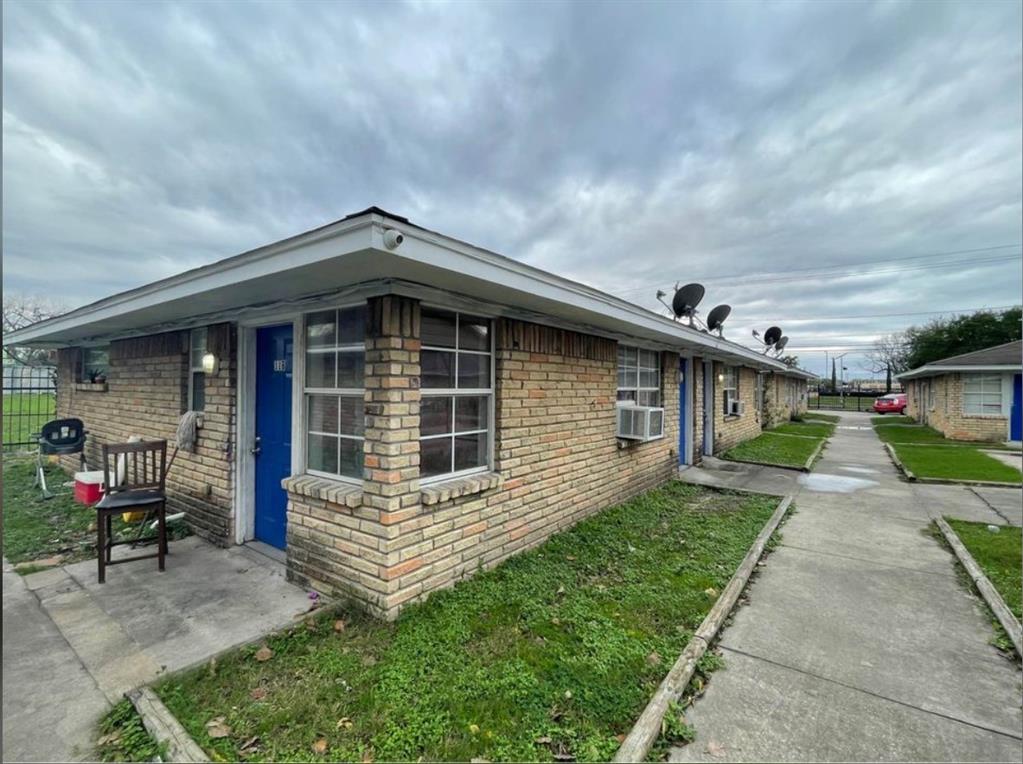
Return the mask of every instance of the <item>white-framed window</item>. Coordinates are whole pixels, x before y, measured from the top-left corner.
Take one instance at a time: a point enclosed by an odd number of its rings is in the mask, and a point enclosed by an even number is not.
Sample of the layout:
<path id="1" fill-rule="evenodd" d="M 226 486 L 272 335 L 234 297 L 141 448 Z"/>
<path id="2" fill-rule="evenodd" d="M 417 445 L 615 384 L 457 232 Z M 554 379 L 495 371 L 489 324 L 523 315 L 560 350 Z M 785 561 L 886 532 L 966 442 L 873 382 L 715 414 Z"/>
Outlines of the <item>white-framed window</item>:
<path id="1" fill-rule="evenodd" d="M 492 327 L 489 319 L 423 306 L 421 313 L 421 342 L 420 475 L 423 483 L 490 469 L 493 434 L 493 348 Z"/>
<path id="2" fill-rule="evenodd" d="M 724 366 L 723 371 L 721 385 L 722 383 L 723 412 L 726 417 L 730 414 L 732 401 L 739 401 L 739 374 L 738 367 L 734 366 Z"/>
<path id="3" fill-rule="evenodd" d="M 363 305 L 314 312 L 305 315 L 304 433 L 306 441 L 306 472 L 326 477 L 360 481 L 363 477 L 365 343 L 367 308 Z"/>
<path id="4" fill-rule="evenodd" d="M 936 407 L 936 398 L 935 381 L 932 379 L 928 385 L 928 396 L 927 407 L 929 411 L 933 411 Z"/>
<path id="5" fill-rule="evenodd" d="M 661 406 L 661 376 L 658 352 L 641 348 L 619 344 L 617 352 L 617 403 L 624 405 L 633 405 L 657 407 Z"/>
<path id="6" fill-rule="evenodd" d="M 990 374 L 975 373 L 963 375 L 963 413 L 972 416 L 1002 416 L 1002 380 L 1000 374 Z"/>
<path id="7" fill-rule="evenodd" d="M 205 407 L 205 373 L 203 369 L 203 357 L 207 351 L 207 327 L 201 327 L 190 330 L 189 374 L 188 379 L 188 391 L 187 402 L 189 411 L 203 411 Z"/>

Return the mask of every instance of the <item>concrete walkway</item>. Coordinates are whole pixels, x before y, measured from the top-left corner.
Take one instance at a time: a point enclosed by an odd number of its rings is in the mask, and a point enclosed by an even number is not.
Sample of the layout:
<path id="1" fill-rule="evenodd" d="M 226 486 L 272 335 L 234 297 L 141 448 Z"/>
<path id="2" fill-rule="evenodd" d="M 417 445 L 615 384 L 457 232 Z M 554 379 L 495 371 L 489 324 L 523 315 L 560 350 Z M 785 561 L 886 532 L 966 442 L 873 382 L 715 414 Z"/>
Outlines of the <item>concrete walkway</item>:
<path id="1" fill-rule="evenodd" d="M 751 588 L 751 604 L 740 609 L 720 641 L 726 667 L 712 676 L 706 693 L 687 714 L 698 733 L 694 743 L 671 750 L 671 761 L 1022 761 L 1021 673 L 989 644 L 993 631 L 977 600 L 958 581 L 951 556 L 926 532 L 929 521 L 937 514 L 961 515 L 960 504 L 972 518 L 1002 523 L 1018 522 L 1021 492 L 985 495 L 958 486 L 913 486 L 900 480 L 864 415 L 846 413 L 814 474 L 796 478 L 796 512 L 782 529 L 782 542 Z"/>
<path id="2" fill-rule="evenodd" d="M 212 656 L 291 625 L 306 613 L 311 603 L 303 590 L 285 581 L 282 564 L 248 547 L 216 548 L 194 537 L 171 543 L 166 572 L 158 573 L 154 559 L 109 568 L 105 585 L 98 584 L 94 559 L 21 577 L 5 564 L 3 608 L 3 761 L 70 761 L 91 759 L 96 737 L 96 721 L 130 689 L 152 682 L 165 673 L 204 663 Z M 128 547 L 118 547 L 114 554 L 130 554 Z"/>

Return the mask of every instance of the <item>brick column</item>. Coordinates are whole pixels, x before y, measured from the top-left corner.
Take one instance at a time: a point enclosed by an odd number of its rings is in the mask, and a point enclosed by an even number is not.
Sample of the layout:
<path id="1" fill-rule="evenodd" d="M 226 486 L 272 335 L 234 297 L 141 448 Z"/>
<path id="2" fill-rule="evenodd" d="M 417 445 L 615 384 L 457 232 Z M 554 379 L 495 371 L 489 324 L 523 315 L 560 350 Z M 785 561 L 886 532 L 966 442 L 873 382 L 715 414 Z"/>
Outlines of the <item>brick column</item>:
<path id="1" fill-rule="evenodd" d="M 420 311 L 418 301 L 396 296 L 385 296 L 368 300 L 365 377 L 365 421 L 363 501 L 365 506 L 381 511 L 381 523 L 388 525 L 398 521 L 393 517 L 383 517 L 419 505 Z"/>

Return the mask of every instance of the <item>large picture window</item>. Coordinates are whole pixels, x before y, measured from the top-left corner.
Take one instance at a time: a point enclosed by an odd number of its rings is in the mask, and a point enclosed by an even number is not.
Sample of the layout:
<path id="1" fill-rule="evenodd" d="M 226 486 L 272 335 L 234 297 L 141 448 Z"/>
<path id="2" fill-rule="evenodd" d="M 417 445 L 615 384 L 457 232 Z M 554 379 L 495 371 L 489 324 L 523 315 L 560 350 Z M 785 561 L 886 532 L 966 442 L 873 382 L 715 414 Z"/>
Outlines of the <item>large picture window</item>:
<path id="1" fill-rule="evenodd" d="M 464 314 L 437 310 L 423 307 L 421 322 L 422 349 L 421 354 L 420 476 L 424 480 L 487 470 L 490 466 L 490 446 L 493 423 L 491 414 L 493 389 L 491 324 L 489 320 Z"/>
<path id="2" fill-rule="evenodd" d="M 203 357 L 207 351 L 207 331 L 205 327 L 190 330 L 190 339 L 188 394 L 188 411 L 202 412 L 205 408 L 205 372 L 203 366 Z"/>
<path id="3" fill-rule="evenodd" d="M 661 399 L 659 354 L 655 351 L 619 344 L 617 360 L 617 400 L 619 404 L 657 407 L 661 405 Z"/>
<path id="4" fill-rule="evenodd" d="M 365 329 L 367 308 L 363 305 L 307 314 L 305 321 L 305 400 L 306 470 L 313 474 L 359 480 L 363 478 Z"/>
<path id="5" fill-rule="evenodd" d="M 1002 380 L 999 374 L 964 374 L 963 404 L 964 414 L 976 416 L 1002 416 Z"/>

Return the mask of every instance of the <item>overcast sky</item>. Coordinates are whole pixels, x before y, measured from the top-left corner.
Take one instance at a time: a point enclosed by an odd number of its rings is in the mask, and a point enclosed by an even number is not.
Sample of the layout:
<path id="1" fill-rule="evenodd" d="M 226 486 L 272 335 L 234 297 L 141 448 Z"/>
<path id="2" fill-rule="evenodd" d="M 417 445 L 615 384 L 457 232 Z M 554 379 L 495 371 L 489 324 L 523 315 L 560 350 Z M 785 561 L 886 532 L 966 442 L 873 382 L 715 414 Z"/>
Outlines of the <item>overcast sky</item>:
<path id="1" fill-rule="evenodd" d="M 722 301 L 734 305 L 725 336 L 752 345 L 751 328 L 780 323 L 805 368 L 824 371 L 823 347 L 850 347 L 849 375 L 862 375 L 855 352 L 880 333 L 928 320 L 928 312 L 1020 303 L 1023 149 L 1020 3 L 508 3 L 32 3 L 3 3 L 3 284 L 7 292 L 60 295 L 68 308 L 305 230 L 376 203 L 425 226 L 656 308 L 655 290 L 698 279 L 707 285 L 706 309 Z"/>

